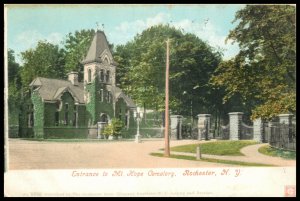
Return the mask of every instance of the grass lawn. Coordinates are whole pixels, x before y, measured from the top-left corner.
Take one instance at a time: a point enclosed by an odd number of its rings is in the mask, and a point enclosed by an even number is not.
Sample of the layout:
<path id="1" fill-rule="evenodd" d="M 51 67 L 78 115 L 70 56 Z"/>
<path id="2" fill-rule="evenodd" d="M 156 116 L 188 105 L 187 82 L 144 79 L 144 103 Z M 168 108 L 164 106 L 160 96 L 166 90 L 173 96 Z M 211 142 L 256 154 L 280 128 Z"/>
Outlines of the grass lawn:
<path id="1" fill-rule="evenodd" d="M 200 145 L 202 154 L 220 155 L 239 156 L 243 156 L 243 155 L 240 151 L 240 149 L 246 146 L 251 145 L 257 144 L 257 142 L 256 141 L 248 140 L 239 140 L 237 141 L 220 141 L 204 143 Z M 200 144 L 193 144 L 189 145 L 185 145 L 173 147 L 171 147 L 171 151 L 182 152 L 192 153 L 196 153 L 196 147 Z"/>
<path id="2" fill-rule="evenodd" d="M 277 157 L 281 157 L 287 159 L 291 159 L 296 160 L 296 152 L 294 151 L 287 151 L 274 148 L 269 145 L 265 145 L 265 146 L 260 147 L 258 151 L 263 154 L 270 156 Z"/>
<path id="3" fill-rule="evenodd" d="M 266 164 L 245 162 L 236 161 L 226 160 L 217 159 L 207 158 L 201 158 L 201 160 L 197 160 L 196 157 L 191 156 L 177 155 L 172 155 L 174 154 L 170 155 L 170 158 L 173 158 L 186 160 L 203 161 L 217 163 L 228 164 L 244 166 L 270 166 L 274 167 L 275 165 Z M 149 155 L 161 157 L 166 157 L 161 153 L 152 153 Z"/>

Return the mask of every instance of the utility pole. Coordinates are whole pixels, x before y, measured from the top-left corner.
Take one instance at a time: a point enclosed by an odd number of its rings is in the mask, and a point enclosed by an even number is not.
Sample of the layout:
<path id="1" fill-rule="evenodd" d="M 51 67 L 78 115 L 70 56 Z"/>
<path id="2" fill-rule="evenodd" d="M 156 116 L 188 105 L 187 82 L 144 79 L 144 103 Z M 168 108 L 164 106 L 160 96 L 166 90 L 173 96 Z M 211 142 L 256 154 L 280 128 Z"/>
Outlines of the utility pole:
<path id="1" fill-rule="evenodd" d="M 169 39 L 168 37 L 167 43 L 166 60 L 166 71 L 165 88 L 165 134 L 164 132 L 165 138 L 165 147 L 164 156 L 169 157 L 170 157 L 170 153 L 169 138 Z"/>

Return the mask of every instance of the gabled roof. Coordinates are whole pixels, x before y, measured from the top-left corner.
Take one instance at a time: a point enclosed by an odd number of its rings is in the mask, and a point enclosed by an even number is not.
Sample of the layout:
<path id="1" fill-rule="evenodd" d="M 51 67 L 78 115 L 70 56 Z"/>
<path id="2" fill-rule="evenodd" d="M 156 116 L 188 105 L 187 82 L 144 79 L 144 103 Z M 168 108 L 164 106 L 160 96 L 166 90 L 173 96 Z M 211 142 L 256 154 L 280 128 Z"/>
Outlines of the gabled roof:
<path id="1" fill-rule="evenodd" d="M 123 99 L 127 105 L 128 107 L 132 108 L 136 108 L 136 106 L 133 101 L 133 100 L 123 93 L 123 91 L 119 88 L 115 86 L 107 85 L 107 89 L 109 92 L 110 90 L 113 95 L 115 100 L 120 99 L 118 98 L 123 98 Z"/>
<path id="2" fill-rule="evenodd" d="M 37 90 L 42 98 L 47 101 L 54 101 L 59 100 L 60 96 L 66 91 L 70 92 L 75 100 L 76 101 L 81 104 L 84 104 L 84 90 L 83 83 L 78 83 L 78 86 L 74 86 L 70 81 L 57 79 L 52 79 L 40 77 L 37 77 L 37 78 L 33 80 L 29 86 L 34 86 L 39 87 L 35 90 Z"/>
<path id="3" fill-rule="evenodd" d="M 78 83 L 78 85 L 74 86 L 71 82 L 66 80 L 54 79 L 39 77 L 37 77 L 37 78 L 33 80 L 29 86 L 34 87 L 38 87 L 34 90 L 37 90 L 42 98 L 46 101 L 54 101 L 59 100 L 62 94 L 67 91 L 72 95 L 76 102 L 80 103 L 81 104 L 85 104 L 84 99 L 84 88 L 83 83 Z M 122 90 L 119 88 L 115 86 L 107 85 L 106 87 L 109 92 L 110 90 L 115 100 L 122 98 L 124 100 L 128 107 L 132 108 L 136 108 L 136 106 L 131 98 L 124 94 Z"/>
<path id="4" fill-rule="evenodd" d="M 100 31 L 98 30 L 95 35 L 90 46 L 87 54 L 85 58 L 82 62 L 83 64 L 93 62 L 101 62 L 101 58 L 100 57 L 102 53 L 106 50 L 111 54 L 107 40 L 107 39 L 103 31 Z"/>

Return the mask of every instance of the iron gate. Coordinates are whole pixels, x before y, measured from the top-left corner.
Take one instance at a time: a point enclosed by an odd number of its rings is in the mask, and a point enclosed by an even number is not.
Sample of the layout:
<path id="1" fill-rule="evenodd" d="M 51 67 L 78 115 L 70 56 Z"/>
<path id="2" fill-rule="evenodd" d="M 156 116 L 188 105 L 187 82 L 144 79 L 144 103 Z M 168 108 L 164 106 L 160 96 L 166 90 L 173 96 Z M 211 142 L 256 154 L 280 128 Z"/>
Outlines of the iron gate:
<path id="1" fill-rule="evenodd" d="M 270 128 L 270 137 L 269 144 L 274 147 L 281 149 L 290 150 L 296 150 L 296 126 L 297 125 L 293 124 L 288 125 L 288 124 L 277 123 L 271 122 L 273 123 L 269 126 Z"/>
<path id="2" fill-rule="evenodd" d="M 214 137 L 217 139 L 224 140 L 228 140 L 229 138 L 229 124 L 225 125 L 220 125 L 218 136 Z"/>
<path id="3" fill-rule="evenodd" d="M 243 140 L 252 140 L 253 138 L 253 126 L 246 125 L 245 123 L 241 122 L 241 134 L 240 139 Z"/>

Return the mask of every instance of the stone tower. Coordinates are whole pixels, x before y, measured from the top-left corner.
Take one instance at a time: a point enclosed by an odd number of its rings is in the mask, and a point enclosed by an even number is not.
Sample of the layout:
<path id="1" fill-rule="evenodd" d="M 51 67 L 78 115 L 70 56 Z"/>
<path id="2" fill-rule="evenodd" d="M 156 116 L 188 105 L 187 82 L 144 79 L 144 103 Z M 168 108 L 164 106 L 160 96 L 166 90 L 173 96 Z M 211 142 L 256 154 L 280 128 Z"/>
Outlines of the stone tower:
<path id="1" fill-rule="evenodd" d="M 86 104 L 87 110 L 90 113 L 92 120 L 89 124 L 95 124 L 99 119 L 99 102 L 105 104 L 105 106 L 113 110 L 113 104 L 111 91 L 107 90 L 111 87 L 115 87 L 116 81 L 115 74 L 116 76 L 116 63 L 114 62 L 112 54 L 109 47 L 108 42 L 105 35 L 103 31 L 97 30 L 91 44 L 86 56 L 82 63 L 84 66 L 84 100 Z"/>

